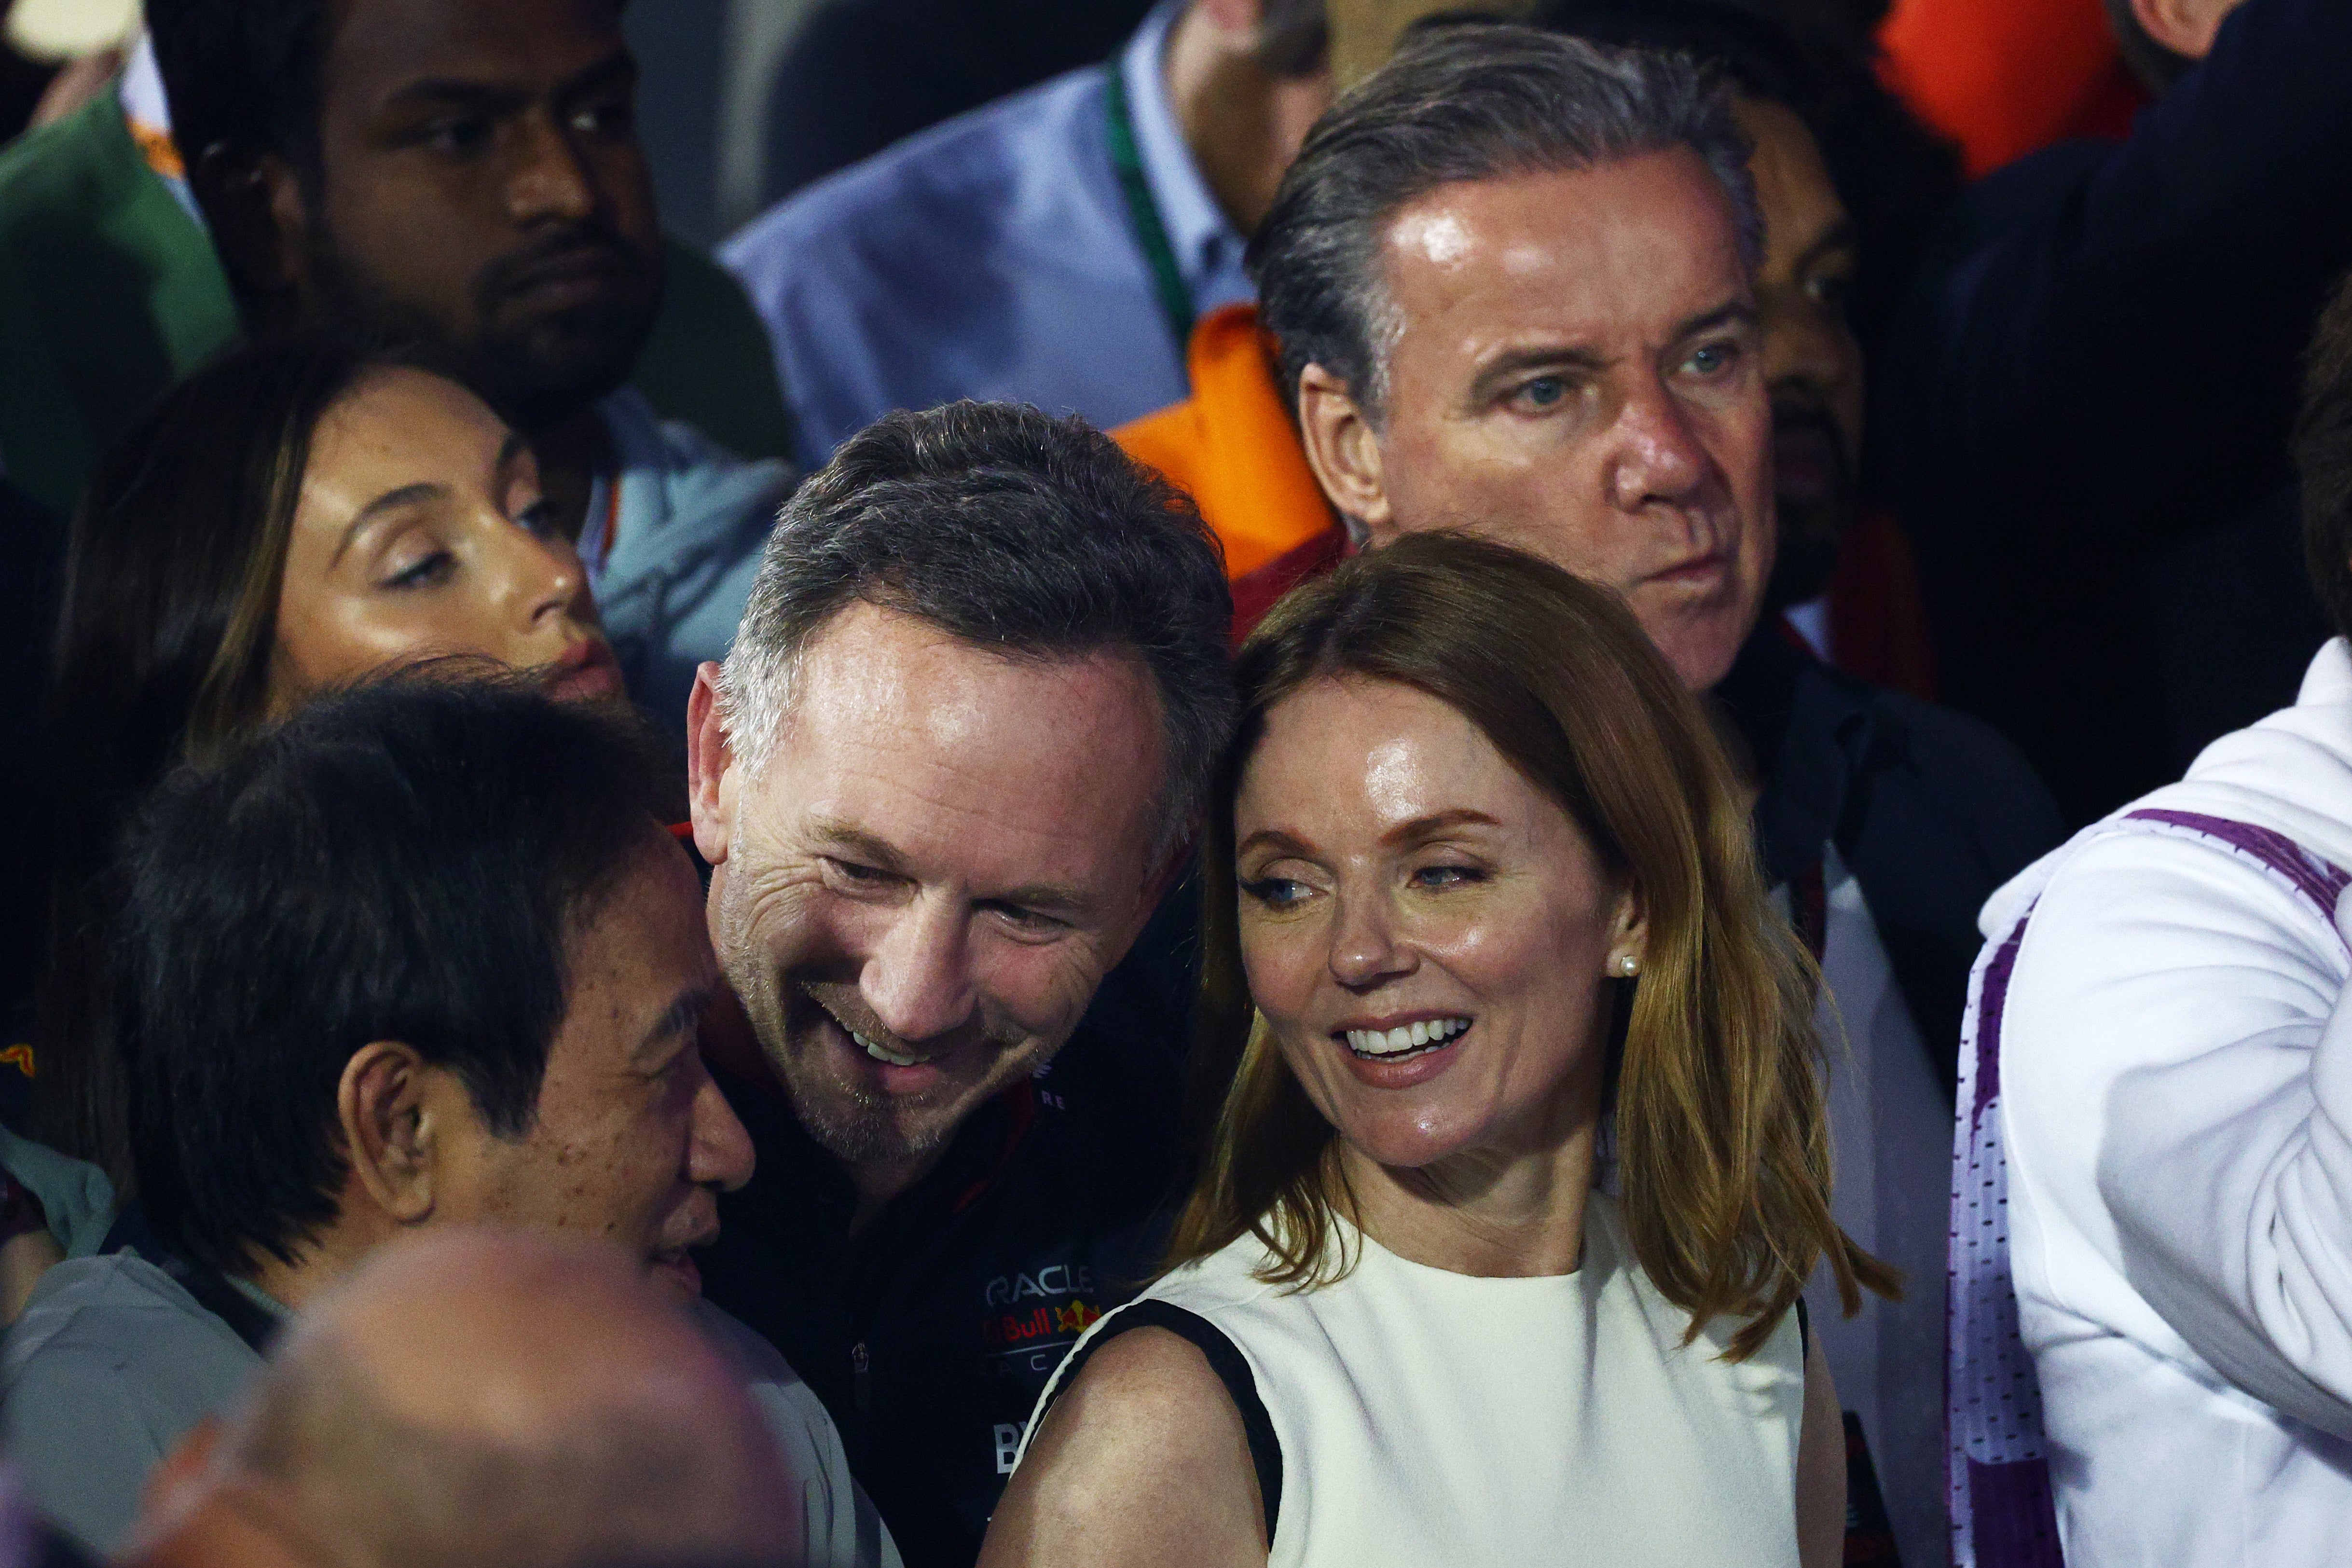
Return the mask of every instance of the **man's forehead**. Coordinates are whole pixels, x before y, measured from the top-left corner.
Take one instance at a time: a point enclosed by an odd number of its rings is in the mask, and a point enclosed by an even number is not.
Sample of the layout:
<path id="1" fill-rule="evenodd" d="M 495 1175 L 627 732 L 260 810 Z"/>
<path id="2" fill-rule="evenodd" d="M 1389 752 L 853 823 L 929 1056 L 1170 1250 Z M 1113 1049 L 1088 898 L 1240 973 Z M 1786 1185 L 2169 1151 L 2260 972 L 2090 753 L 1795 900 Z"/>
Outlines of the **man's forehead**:
<path id="1" fill-rule="evenodd" d="M 589 905 L 566 940 L 573 985 L 594 990 L 592 1013 L 614 1026 L 614 1043 L 632 1056 L 664 1056 L 679 1035 L 689 1035 L 719 973 L 704 919 L 701 884 L 682 846 L 649 818 L 643 840 Z"/>
<path id="2" fill-rule="evenodd" d="M 908 616 L 861 603 L 843 612 L 800 652 L 773 756 L 755 791 L 794 835 L 830 837 L 878 858 L 903 858 L 916 874 L 952 867 L 955 878 L 986 884 L 1083 877 L 1141 837 L 1160 795 L 1163 745 L 1150 679 L 1134 658 L 1114 653 L 1067 658 L 1001 656 Z"/>
<path id="3" fill-rule="evenodd" d="M 1723 187 L 1695 152 L 1678 147 L 1573 171 L 1528 172 L 1441 185 L 1399 209 L 1385 230 L 1381 261 L 1403 334 L 1434 327 L 1442 338 L 1476 349 L 1488 335 L 1531 330 L 1601 343 L 1632 335 L 1653 336 L 1748 298 L 1750 284 L 1735 215 Z"/>
<path id="4" fill-rule="evenodd" d="M 616 0 L 334 0 L 324 85 L 329 95 L 369 108 L 415 84 L 428 81 L 527 88 L 559 81 L 591 68 L 625 47 Z"/>
<path id="5" fill-rule="evenodd" d="M 838 612 L 803 646 L 794 662 L 789 726 L 849 725 L 863 736 L 951 752 L 979 746 L 1037 747 L 1048 737 L 1059 752 L 1157 732 L 1157 696 L 1140 659 L 1114 648 L 1073 655 L 999 652 L 911 614 L 860 601 Z M 1009 717 L 1052 726 L 1019 733 L 1005 728 Z"/>

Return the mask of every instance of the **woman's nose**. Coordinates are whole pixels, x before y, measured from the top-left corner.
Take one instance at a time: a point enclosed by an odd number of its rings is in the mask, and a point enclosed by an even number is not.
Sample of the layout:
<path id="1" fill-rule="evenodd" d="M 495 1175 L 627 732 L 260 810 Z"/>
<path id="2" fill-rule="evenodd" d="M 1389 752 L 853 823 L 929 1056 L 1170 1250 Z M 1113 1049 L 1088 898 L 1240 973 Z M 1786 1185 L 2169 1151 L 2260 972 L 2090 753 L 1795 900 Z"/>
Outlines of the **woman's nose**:
<path id="1" fill-rule="evenodd" d="M 567 542 L 517 532 L 515 567 L 516 597 L 527 626 L 534 628 L 548 619 L 567 616 L 585 620 L 593 617 L 584 567 L 575 548 Z"/>
<path id="2" fill-rule="evenodd" d="M 1400 941 L 1387 900 L 1376 898 L 1341 897 L 1333 931 L 1328 966 L 1333 977 L 1345 988 L 1362 991 L 1411 970 L 1414 963 L 1411 948 Z"/>

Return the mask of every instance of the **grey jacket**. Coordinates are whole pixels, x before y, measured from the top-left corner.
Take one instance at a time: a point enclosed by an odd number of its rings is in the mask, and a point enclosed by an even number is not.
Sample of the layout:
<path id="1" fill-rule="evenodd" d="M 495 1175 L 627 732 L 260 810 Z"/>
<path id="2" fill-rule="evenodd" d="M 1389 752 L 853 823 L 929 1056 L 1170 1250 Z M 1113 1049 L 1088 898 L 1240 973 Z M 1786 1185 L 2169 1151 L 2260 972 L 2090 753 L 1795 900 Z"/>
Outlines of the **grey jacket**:
<path id="1" fill-rule="evenodd" d="M 67 1261 L 47 1272 L 0 1347 L 0 1445 L 11 1454 L 37 1508 L 82 1544 L 102 1556 L 120 1549 L 131 1529 L 149 1473 L 193 1426 L 232 1404 L 263 1358 L 238 1332 L 155 1264 L 129 1250 Z M 698 1300 L 691 1311 L 712 1342 L 741 1369 L 750 1391 L 772 1426 L 787 1469 L 800 1485 L 809 1568 L 900 1568 L 898 1553 L 873 1505 L 851 1478 L 841 1437 L 821 1403 L 767 1342 L 715 1306 Z"/>

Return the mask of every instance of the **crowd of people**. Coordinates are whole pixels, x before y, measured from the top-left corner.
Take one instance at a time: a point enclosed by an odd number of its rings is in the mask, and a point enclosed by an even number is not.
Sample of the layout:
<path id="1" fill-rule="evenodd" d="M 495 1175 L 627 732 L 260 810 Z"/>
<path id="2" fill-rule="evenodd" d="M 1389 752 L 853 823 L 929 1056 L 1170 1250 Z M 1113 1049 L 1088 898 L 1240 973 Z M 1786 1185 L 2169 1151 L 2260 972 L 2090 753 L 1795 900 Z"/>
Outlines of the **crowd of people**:
<path id="1" fill-rule="evenodd" d="M 2329 1562 L 2352 1517 L 2352 16 L 2319 0 L 2106 0 L 2074 124 L 2146 102 L 2107 139 L 2020 143 L 2029 110 L 1946 124 L 1930 40 L 1973 0 L 1160 0 L 1107 58 L 952 116 L 794 190 L 708 258 L 664 233 L 638 133 L 620 0 L 152 0 L 122 68 L 0 150 L 0 732 L 9 738 L 0 1109 L 0 1563 L 909 1567 L 1577 1562 L 1983 1568 Z"/>

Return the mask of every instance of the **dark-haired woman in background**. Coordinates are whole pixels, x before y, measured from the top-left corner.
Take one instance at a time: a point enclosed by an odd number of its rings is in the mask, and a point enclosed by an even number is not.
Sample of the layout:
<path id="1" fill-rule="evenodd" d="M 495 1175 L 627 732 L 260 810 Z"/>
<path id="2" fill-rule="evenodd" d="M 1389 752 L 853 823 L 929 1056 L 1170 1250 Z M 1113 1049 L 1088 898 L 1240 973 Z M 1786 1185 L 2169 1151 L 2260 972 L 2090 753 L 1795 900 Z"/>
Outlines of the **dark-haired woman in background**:
<path id="1" fill-rule="evenodd" d="M 179 760 L 202 757 L 320 691 L 395 663 L 438 656 L 477 656 L 544 672 L 551 690 L 568 697 L 620 699 L 623 686 L 573 545 L 553 531 L 530 448 L 469 391 L 407 357 L 307 335 L 238 349 L 174 389 L 101 461 L 72 526 L 42 764 L 55 839 L 47 894 L 49 937 L 38 1013 L 37 1130 L 52 1142 L 123 1174 L 118 1103 L 96 971 L 106 923 L 99 875 L 116 826 L 146 787 Z"/>
<path id="2" fill-rule="evenodd" d="M 1809 961 L 1765 899 L 1741 797 L 1696 703 L 1612 596 L 1505 547 L 1433 533 L 1352 561 L 1280 604 L 1241 652 L 1243 723 L 1208 824 L 1203 1058 L 1230 1069 L 1230 1088 L 1161 1279 L 1082 1339 L 1046 1392 L 983 1554 L 983 1564 L 1393 1564 L 1597 1562 L 1826 1566 L 1843 1550 L 1843 1436 L 1829 1374 L 1794 1306 L 1816 1262 L 1826 1258 L 1849 1310 L 1894 1280 L 1832 1223 Z"/>

